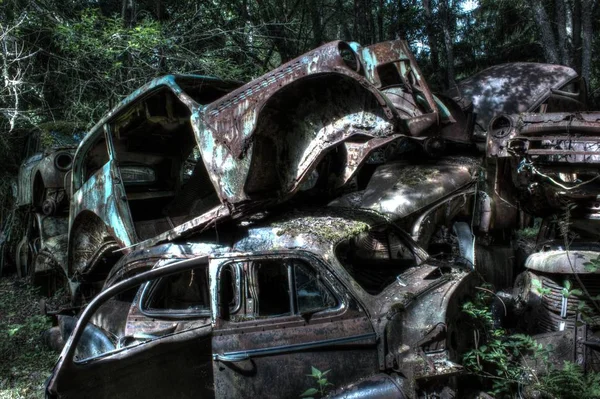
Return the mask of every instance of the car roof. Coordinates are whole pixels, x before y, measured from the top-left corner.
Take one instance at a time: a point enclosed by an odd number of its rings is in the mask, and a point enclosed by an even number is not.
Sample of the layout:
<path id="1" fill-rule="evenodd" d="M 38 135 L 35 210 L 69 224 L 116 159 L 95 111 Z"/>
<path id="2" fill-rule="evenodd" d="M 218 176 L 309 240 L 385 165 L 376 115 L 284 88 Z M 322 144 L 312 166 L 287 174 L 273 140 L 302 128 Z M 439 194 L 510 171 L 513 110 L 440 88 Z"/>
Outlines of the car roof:
<path id="1" fill-rule="evenodd" d="M 177 92 L 180 89 L 185 90 L 186 87 L 192 87 L 200 85 L 224 84 L 233 88 L 239 86 L 241 82 L 221 79 L 216 77 L 190 74 L 170 74 L 159 77 L 153 79 L 147 83 L 135 90 L 122 100 L 112 109 L 99 120 L 88 132 L 94 132 L 102 128 L 102 126 L 131 104 L 136 102 L 150 92 L 161 86 L 168 87 Z M 90 139 L 89 133 L 83 138 L 82 143 Z"/>
<path id="2" fill-rule="evenodd" d="M 331 250 L 341 241 L 378 226 L 386 225 L 389 221 L 383 215 L 373 211 L 360 209 L 328 207 L 324 209 L 304 210 L 296 210 L 277 215 L 250 226 L 235 243 L 234 250 L 243 252 L 279 249 L 297 249 L 308 248 L 325 251 Z"/>
<path id="3" fill-rule="evenodd" d="M 292 210 L 258 214 L 241 222 L 232 230 L 226 232 L 224 227 L 217 227 L 210 231 L 173 242 L 156 245 L 148 248 L 134 250 L 123 258 L 119 263 L 129 263 L 149 258 L 178 259 L 190 258 L 206 255 L 216 255 L 226 252 L 235 252 L 246 253 L 278 250 L 307 249 L 315 251 L 331 251 L 340 241 L 376 227 L 386 225 L 390 221 L 384 216 L 374 211 L 359 209 L 328 207 L 323 209 L 305 210 Z"/>

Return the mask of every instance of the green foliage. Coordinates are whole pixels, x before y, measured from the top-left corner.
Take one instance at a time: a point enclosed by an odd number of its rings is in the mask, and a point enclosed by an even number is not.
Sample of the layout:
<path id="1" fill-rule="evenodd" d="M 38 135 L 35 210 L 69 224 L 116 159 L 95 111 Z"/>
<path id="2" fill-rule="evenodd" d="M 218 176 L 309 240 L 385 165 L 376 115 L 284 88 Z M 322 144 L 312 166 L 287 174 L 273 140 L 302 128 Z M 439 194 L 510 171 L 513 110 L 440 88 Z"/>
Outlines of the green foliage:
<path id="1" fill-rule="evenodd" d="M 311 366 L 311 374 L 306 375 L 314 379 L 313 383 L 315 386 L 310 388 L 303 392 L 300 396 L 301 398 L 310 399 L 315 399 L 317 393 L 319 398 L 324 398 L 327 394 L 329 387 L 333 385 L 328 380 L 326 376 L 331 370 L 321 371 L 313 366 Z"/>
<path id="2" fill-rule="evenodd" d="M 22 398 L 43 397 L 43 384 L 56 360 L 57 354 L 50 351 L 41 343 L 40 333 L 51 326 L 47 317 L 38 314 L 38 302 L 39 297 L 37 290 L 18 280 L 3 277 L 0 281 L 0 360 L 0 398 Z"/>
<path id="3" fill-rule="evenodd" d="M 598 398 L 600 391 L 600 374 L 592 372 L 585 374 L 579 365 L 565 361 L 562 368 L 555 367 L 552 362 L 553 349 L 551 345 L 545 347 L 526 334 L 510 334 L 504 329 L 495 328 L 490 307 L 493 296 L 490 292 L 478 292 L 472 301 L 463 304 L 463 312 L 470 316 L 473 328 L 479 332 L 480 342 L 463 355 L 463 364 L 468 371 L 483 378 L 488 384 L 489 392 L 497 397 L 513 397 L 522 389 L 532 392 L 535 397 L 542 393 L 554 398 L 579 399 Z M 571 284 L 568 279 L 564 281 L 563 295 L 582 295 Z M 527 366 L 530 361 L 542 366 L 534 369 Z"/>
<path id="4" fill-rule="evenodd" d="M 586 271 L 593 273 L 599 270 L 600 270 L 600 255 L 599 255 L 594 259 L 590 259 L 592 260 L 583 263 L 583 267 L 584 266 Z"/>
<path id="5" fill-rule="evenodd" d="M 548 373 L 541 377 L 537 389 L 555 398 L 572 399 L 591 399 L 600 397 L 600 374 L 592 372 L 585 374 L 582 368 L 577 364 L 570 362 L 564 362 L 562 369 L 551 369 Z"/>
<path id="6" fill-rule="evenodd" d="M 583 292 L 579 289 L 573 289 L 570 280 L 568 280 L 568 279 L 564 281 L 564 283 L 563 287 L 561 291 L 563 297 L 568 298 L 572 295 L 578 296 L 582 296 Z"/>
<path id="7" fill-rule="evenodd" d="M 541 280 L 534 278 L 531 282 L 533 287 L 537 293 L 541 296 L 547 295 L 551 293 L 551 289 L 543 287 Z"/>
<path id="8" fill-rule="evenodd" d="M 150 19 L 143 19 L 134 27 L 124 27 L 122 18 L 116 16 L 108 17 L 103 16 L 98 9 L 85 9 L 78 20 L 64 22 L 57 25 L 55 32 L 57 43 L 62 51 L 78 55 L 78 58 L 90 58 L 97 61 L 107 62 L 109 67 L 104 73 L 109 73 L 122 67 L 124 61 L 123 56 L 127 55 L 138 57 L 150 55 L 164 40 L 161 34 L 161 27 L 158 22 Z"/>
<path id="9" fill-rule="evenodd" d="M 516 231 L 516 234 L 517 238 L 524 239 L 532 239 L 536 238 L 539 232 L 540 227 L 538 226 L 534 226 L 536 227 L 529 227 L 521 229 Z"/>

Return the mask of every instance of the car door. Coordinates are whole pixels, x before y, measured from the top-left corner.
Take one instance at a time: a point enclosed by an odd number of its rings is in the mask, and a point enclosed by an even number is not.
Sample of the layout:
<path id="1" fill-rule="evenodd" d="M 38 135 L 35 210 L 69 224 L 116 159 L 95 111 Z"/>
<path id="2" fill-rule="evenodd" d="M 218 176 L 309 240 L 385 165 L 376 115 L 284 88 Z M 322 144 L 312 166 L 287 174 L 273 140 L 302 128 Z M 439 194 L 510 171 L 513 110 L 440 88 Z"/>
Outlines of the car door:
<path id="1" fill-rule="evenodd" d="M 366 314 L 359 304 L 316 256 L 303 252 L 265 254 L 249 257 L 227 257 L 213 260 L 211 264 L 211 277 L 213 296 L 217 301 L 213 339 L 214 378 L 217 398 L 246 397 L 297 397 L 315 384 L 315 379 L 310 376 L 313 367 L 321 371 L 330 370 L 327 376 L 328 381 L 338 387 L 378 371 L 376 335 Z M 231 308 L 230 279 L 224 277 L 234 265 L 240 271 L 239 296 L 241 303 L 236 312 L 226 312 Z"/>
<path id="2" fill-rule="evenodd" d="M 90 211 L 98 216 L 109 230 L 121 247 L 128 247 L 137 241 L 129 208 L 126 201 L 125 192 L 116 159 L 108 124 L 104 125 L 102 133 L 97 132 L 96 137 L 79 150 L 76 156 L 73 169 L 73 185 L 74 191 L 71 206 L 72 224 L 77 224 L 78 216 L 84 212 Z M 75 226 L 71 225 L 71 231 L 76 231 Z"/>
<path id="3" fill-rule="evenodd" d="M 207 262 L 205 257 L 200 259 L 187 260 L 149 271 L 130 278 L 104 291 L 86 308 L 65 347 L 47 387 L 47 398 L 168 398 L 214 398 L 211 340 L 212 332 Z"/>

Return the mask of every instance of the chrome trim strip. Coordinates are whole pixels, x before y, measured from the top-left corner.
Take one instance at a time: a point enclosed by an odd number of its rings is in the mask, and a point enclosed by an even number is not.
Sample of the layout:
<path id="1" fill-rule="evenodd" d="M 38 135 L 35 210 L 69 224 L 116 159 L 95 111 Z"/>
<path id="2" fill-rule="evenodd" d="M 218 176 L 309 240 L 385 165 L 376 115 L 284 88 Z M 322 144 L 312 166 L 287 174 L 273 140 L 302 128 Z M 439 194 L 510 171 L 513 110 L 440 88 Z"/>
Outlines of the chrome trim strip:
<path id="1" fill-rule="evenodd" d="M 272 355 L 290 352 L 295 352 L 304 350 L 324 347 L 371 339 L 376 339 L 376 335 L 374 332 L 365 334 L 342 338 L 337 338 L 290 345 L 277 346 L 269 348 L 254 349 L 245 351 L 228 352 L 221 354 L 213 354 L 213 360 L 222 360 L 228 358 L 237 360 L 250 358 L 253 356 L 259 356 Z"/>

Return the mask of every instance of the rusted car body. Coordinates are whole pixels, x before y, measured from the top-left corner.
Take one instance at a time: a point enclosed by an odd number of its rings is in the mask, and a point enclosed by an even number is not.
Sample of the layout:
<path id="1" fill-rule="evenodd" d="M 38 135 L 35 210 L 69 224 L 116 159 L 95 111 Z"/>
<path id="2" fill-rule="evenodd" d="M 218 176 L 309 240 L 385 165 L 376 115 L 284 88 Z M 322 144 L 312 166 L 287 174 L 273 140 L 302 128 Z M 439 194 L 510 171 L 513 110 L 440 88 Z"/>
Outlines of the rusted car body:
<path id="1" fill-rule="evenodd" d="M 331 202 L 331 206 L 347 206 L 373 210 L 385 214 L 410 233 L 413 239 L 426 249 L 440 237 L 434 237 L 442 226 L 452 228 L 452 224 L 457 221 L 470 221 L 473 214 L 474 200 L 477 193 L 476 185 L 481 166 L 481 158 L 472 156 L 447 156 L 416 161 L 394 161 L 378 166 L 365 189 L 341 197 Z M 478 224 L 481 229 L 485 229 L 485 221 Z"/>
<path id="2" fill-rule="evenodd" d="M 30 206 L 38 209 L 47 215 L 52 215 L 66 208 L 68 204 L 68 199 L 65 190 L 65 176 L 70 170 L 72 166 L 73 157 L 75 150 L 75 146 L 67 146 L 69 147 L 55 148 L 34 155 L 26 160 L 21 166 L 19 173 L 19 178 L 16 205 L 19 207 Z"/>
<path id="3" fill-rule="evenodd" d="M 506 193 L 512 193 L 506 200 L 519 205 L 529 213 L 543 219 L 534 252 L 525 261 L 525 272 L 518 276 L 513 292 L 506 296 L 512 304 L 516 313 L 525 321 L 521 327 L 530 334 L 540 334 L 545 342 L 562 348 L 557 359 L 574 361 L 590 370 L 600 370 L 600 363 L 597 350 L 599 341 L 600 311 L 597 300 L 600 280 L 600 179 L 600 114 L 591 112 L 562 113 L 503 115 L 492 120 L 487 145 L 488 157 L 500 159 L 512 171 L 496 183 Z"/>
<path id="4" fill-rule="evenodd" d="M 488 144 L 488 157 L 501 159 L 513 172 L 502 181 L 498 181 L 496 185 L 512 185 L 517 191 L 513 194 L 531 213 L 543 216 L 560 211 L 567 201 L 579 204 L 573 213 L 596 214 L 600 209 L 597 202 L 597 196 L 600 191 L 600 182 L 598 178 L 600 159 L 600 113 L 565 113 L 502 115 L 492 121 Z"/>
<path id="5" fill-rule="evenodd" d="M 475 115 L 473 138 L 481 152 L 486 152 L 486 145 L 490 131 L 501 126 L 493 125 L 495 118 L 503 114 L 571 112 L 587 110 L 586 84 L 573 69 L 565 66 L 535 63 L 508 63 L 490 67 L 460 82 L 446 94 L 459 103 L 463 109 L 470 109 Z M 479 187 L 485 193 L 482 197 L 487 215 L 487 230 L 495 235 L 497 241 L 502 241 L 512 229 L 527 227 L 528 216 L 519 210 L 518 206 L 506 200 L 514 194 L 502 181 L 510 181 L 511 167 L 501 159 L 487 156 L 485 162 L 486 175 L 485 184 Z"/>
<path id="6" fill-rule="evenodd" d="M 459 82 L 456 86 L 448 91 L 447 95 L 453 98 L 464 106 L 472 105 L 476 118 L 474 136 L 481 141 L 485 141 L 488 127 L 492 119 L 501 114 L 516 114 L 524 112 L 568 112 L 585 110 L 586 104 L 586 87 L 573 69 L 562 65 L 518 62 L 495 65 Z"/>
<path id="7" fill-rule="evenodd" d="M 497 303 L 498 324 L 532 335 L 537 342 L 553 348 L 552 363 L 559 366 L 566 360 L 582 366 L 586 371 L 600 371 L 600 311 L 597 298 L 600 293 L 600 248 L 597 232 L 600 227 L 597 222 L 577 220 L 573 231 L 581 231 L 577 228 L 583 225 L 586 230 L 592 228 L 596 230 L 596 236 L 585 236 L 572 241 L 572 237 L 565 239 L 555 230 L 550 234 L 550 230 L 560 228 L 546 223 L 538 239 L 538 244 L 533 254 L 528 257 L 525 263 L 526 271 L 518 275 L 512 290 L 498 293 L 507 307 L 509 318 L 519 322 L 504 320 L 502 307 Z M 546 365 L 534 363 L 532 366 L 546 372 Z"/>
<path id="8" fill-rule="evenodd" d="M 60 267 L 65 261 L 67 234 L 69 197 L 64 185 L 70 185 L 68 174 L 71 169 L 75 146 L 66 147 L 55 147 L 33 155 L 22 164 L 19 172 L 17 189 L 16 202 L 17 211 L 23 215 L 22 237 L 16 246 L 15 253 L 17 271 L 20 277 L 26 277 L 39 282 L 43 279 L 61 279 L 62 271 Z"/>
<path id="9" fill-rule="evenodd" d="M 107 288 L 85 309 L 68 341 L 47 387 L 47 398 L 94 397 L 129 397 L 136 395 L 159 397 L 296 397 L 306 390 L 311 367 L 330 371 L 327 379 L 335 385 L 330 397 L 414 397 L 416 393 L 434 395 L 448 389 L 448 378 L 460 373 L 455 345 L 458 334 L 455 323 L 463 296 L 467 294 L 475 276 L 469 269 L 434 260 L 407 235 L 375 212 L 330 208 L 318 211 L 300 211 L 259 218 L 214 235 L 133 251 L 120 260 Z"/>
<path id="10" fill-rule="evenodd" d="M 431 94 L 407 45 L 401 41 L 386 42 L 368 47 L 337 41 L 322 46 L 245 85 L 199 76 L 167 76 L 153 81 L 133 93 L 98 123 L 81 143 L 74 160 L 67 260 L 64 273 L 74 282 L 86 282 L 99 287 L 118 258 L 134 246 L 147 247 L 212 227 L 217 223 L 249 215 L 256 211 L 288 200 L 299 192 L 321 191 L 330 196 L 355 189 L 357 172 L 374 153 L 399 140 L 411 140 L 432 152 L 445 141 L 466 143 L 470 141 L 469 125 L 462 112 L 450 99 L 441 99 Z"/>

